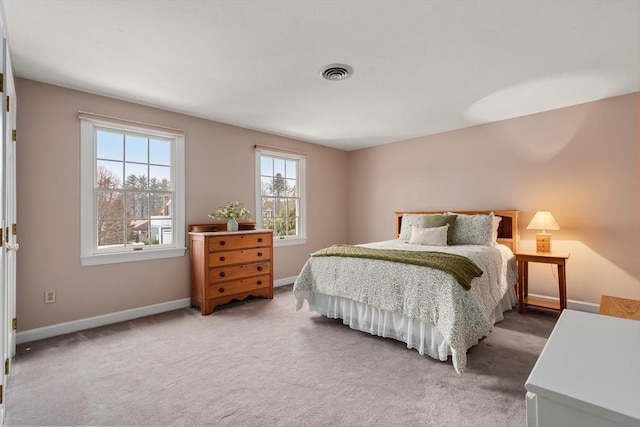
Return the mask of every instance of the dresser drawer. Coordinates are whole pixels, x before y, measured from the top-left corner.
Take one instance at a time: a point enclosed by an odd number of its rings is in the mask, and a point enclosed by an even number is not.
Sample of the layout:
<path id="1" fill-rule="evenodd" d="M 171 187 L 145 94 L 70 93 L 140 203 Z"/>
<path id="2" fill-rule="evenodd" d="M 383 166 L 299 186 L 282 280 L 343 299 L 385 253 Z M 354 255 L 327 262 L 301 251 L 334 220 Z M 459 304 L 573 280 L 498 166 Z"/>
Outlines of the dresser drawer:
<path id="1" fill-rule="evenodd" d="M 240 278 L 264 274 L 270 272 L 270 262 L 266 261 L 267 262 L 259 262 L 246 264 L 232 265 L 223 267 L 211 268 L 209 271 L 209 283 L 215 283 Z"/>
<path id="2" fill-rule="evenodd" d="M 209 252 L 231 250 L 236 249 L 258 247 L 271 245 L 272 233 L 251 233 L 249 234 L 215 236 L 208 237 L 208 248 Z"/>
<path id="3" fill-rule="evenodd" d="M 271 247 L 265 247 L 263 248 L 255 248 L 239 250 L 215 252 L 209 253 L 209 265 L 212 267 L 217 267 L 221 266 L 241 263 L 256 262 L 264 260 L 271 260 Z"/>
<path id="4" fill-rule="evenodd" d="M 233 280 L 209 285 L 208 298 L 214 298 L 236 294 L 248 291 L 251 291 L 262 288 L 269 289 L 271 282 L 271 278 L 269 274 L 265 275 L 257 276 L 246 278 Z"/>

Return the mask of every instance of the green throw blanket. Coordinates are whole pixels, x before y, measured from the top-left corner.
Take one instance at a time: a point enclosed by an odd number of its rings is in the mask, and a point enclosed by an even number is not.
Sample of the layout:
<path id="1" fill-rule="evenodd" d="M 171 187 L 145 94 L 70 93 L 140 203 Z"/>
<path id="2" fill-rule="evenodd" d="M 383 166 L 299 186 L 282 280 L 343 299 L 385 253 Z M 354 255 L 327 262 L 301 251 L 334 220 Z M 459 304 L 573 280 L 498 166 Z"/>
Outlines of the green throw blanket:
<path id="1" fill-rule="evenodd" d="M 310 255 L 314 257 L 323 256 L 334 256 L 376 259 L 394 262 L 418 265 L 438 269 L 451 274 L 465 290 L 471 289 L 471 282 L 473 278 L 482 276 L 483 272 L 474 262 L 463 256 L 455 254 L 442 252 L 422 251 L 393 250 L 389 249 L 376 249 L 358 246 L 348 245 L 333 245 L 333 246 L 317 251 Z"/>

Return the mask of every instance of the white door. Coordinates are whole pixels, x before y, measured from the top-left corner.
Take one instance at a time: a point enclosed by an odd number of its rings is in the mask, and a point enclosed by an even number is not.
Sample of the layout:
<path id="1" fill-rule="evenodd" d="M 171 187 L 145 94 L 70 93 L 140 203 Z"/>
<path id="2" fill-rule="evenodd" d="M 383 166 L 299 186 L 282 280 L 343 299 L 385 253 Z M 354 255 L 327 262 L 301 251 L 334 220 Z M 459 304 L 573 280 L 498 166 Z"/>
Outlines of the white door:
<path id="1" fill-rule="evenodd" d="M 4 406 L 8 371 L 5 368 L 5 361 L 11 356 L 10 343 L 10 336 L 12 332 L 12 325 L 9 319 L 9 292 L 5 272 L 5 254 L 4 245 L 2 243 L 0 261 L 0 287 L 2 299 L 0 306 L 0 334 L 2 338 L 2 372 L 0 376 L 2 379 L 0 397 L 0 425 L 4 425 L 5 413 L 5 408 Z M 5 219 L 5 164 L 4 160 L 5 148 L 7 142 L 5 128 L 5 111 L 0 116 L 2 132 L 2 148 L 0 151 L 0 229 L 4 230 L 6 224 Z M 4 77 L 5 71 L 5 40 L 3 36 L 0 48 L 0 72 Z M 0 36 L 4 32 L 2 27 L 3 23 L 0 21 Z M 5 101 L 4 88 L 1 89 L 3 93 L 0 100 Z M 0 241 L 4 242 L 4 235 Z"/>
<path id="2" fill-rule="evenodd" d="M 3 297 L 2 310 L 3 357 L 2 362 L 2 398 L 0 419 L 3 425 L 6 410 L 4 406 L 7 380 L 10 369 L 11 360 L 15 356 L 16 348 L 16 252 L 18 248 L 17 237 L 16 212 L 16 131 L 16 99 L 14 82 L 7 41 L 3 36 L 2 41 L 2 90 L 3 94 L 1 107 L 2 111 L 2 153 L 0 160 L 0 186 L 2 193 L 0 210 L 1 218 L 0 223 L 3 227 L 2 254 L 0 264 L 0 279 Z"/>
<path id="3" fill-rule="evenodd" d="M 16 318 L 16 263 L 17 251 L 19 247 L 17 239 L 16 178 L 16 117 L 17 105 L 11 60 L 8 50 L 8 44 L 5 39 L 4 48 L 5 67 L 4 78 L 4 85 L 5 101 L 3 107 L 5 117 L 3 121 L 5 128 L 5 148 L 4 161 L 5 213 L 4 217 L 5 223 L 5 272 L 7 292 L 7 319 L 13 323 Z M 12 324 L 8 331 L 8 347 L 9 359 L 14 358 L 16 351 L 16 328 Z"/>

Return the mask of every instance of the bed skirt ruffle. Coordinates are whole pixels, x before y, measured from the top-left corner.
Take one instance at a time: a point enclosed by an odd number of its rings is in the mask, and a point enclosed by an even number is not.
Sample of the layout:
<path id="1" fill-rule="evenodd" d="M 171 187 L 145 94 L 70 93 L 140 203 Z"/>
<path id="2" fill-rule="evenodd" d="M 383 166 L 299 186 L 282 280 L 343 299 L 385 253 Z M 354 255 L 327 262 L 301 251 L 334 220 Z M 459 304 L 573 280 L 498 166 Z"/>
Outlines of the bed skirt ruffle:
<path id="1" fill-rule="evenodd" d="M 354 329 L 369 333 L 373 335 L 390 338 L 406 343 L 408 348 L 417 350 L 420 355 L 426 354 L 435 359 L 446 361 L 449 355 L 453 355 L 452 350 L 437 328 L 418 319 L 410 318 L 398 313 L 391 312 L 349 299 L 306 291 L 296 291 L 296 310 L 300 309 L 306 299 L 310 311 L 316 312 L 329 318 L 342 319 L 344 324 Z M 503 312 L 511 309 L 518 303 L 513 287 L 509 287 L 507 292 L 492 313 L 494 317 L 492 325 L 504 319 Z M 467 350 L 478 343 L 479 338 L 467 343 Z M 457 372 L 458 367 L 454 366 Z"/>

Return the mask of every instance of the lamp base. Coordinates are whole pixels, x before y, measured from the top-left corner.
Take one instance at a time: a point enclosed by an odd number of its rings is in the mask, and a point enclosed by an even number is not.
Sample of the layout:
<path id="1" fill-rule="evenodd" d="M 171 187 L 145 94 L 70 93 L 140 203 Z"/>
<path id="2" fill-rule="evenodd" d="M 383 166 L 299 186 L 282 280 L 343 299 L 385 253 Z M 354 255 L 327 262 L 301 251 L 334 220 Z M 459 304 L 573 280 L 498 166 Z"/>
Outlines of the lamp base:
<path id="1" fill-rule="evenodd" d="M 551 252 L 551 234 L 547 233 L 539 233 L 537 234 L 536 235 L 536 252 L 548 253 Z"/>

